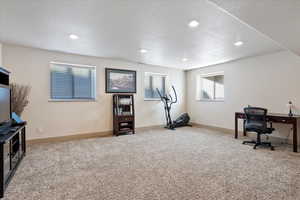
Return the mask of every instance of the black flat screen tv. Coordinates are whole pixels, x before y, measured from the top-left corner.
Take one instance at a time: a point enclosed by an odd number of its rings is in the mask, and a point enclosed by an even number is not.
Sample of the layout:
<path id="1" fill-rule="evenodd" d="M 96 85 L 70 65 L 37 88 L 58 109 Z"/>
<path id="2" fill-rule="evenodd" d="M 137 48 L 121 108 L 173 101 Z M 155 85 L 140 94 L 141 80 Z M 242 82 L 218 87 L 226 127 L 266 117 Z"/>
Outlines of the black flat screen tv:
<path id="1" fill-rule="evenodd" d="M 9 122 L 10 122 L 11 116 L 10 99 L 10 90 L 9 86 L 4 85 L 0 84 L 0 125 L 3 125 Z"/>

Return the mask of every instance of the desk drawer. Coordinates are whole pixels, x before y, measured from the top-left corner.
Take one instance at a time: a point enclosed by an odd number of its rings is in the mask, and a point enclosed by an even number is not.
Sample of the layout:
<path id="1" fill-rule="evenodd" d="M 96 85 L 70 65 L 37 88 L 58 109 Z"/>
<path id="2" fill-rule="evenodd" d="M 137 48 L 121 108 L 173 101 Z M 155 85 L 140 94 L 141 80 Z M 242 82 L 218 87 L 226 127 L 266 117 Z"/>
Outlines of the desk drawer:
<path id="1" fill-rule="evenodd" d="M 268 121 L 276 123 L 283 123 L 290 124 L 295 122 L 295 119 L 293 118 L 284 117 L 280 117 L 276 116 L 277 117 L 269 116 L 267 118 Z"/>

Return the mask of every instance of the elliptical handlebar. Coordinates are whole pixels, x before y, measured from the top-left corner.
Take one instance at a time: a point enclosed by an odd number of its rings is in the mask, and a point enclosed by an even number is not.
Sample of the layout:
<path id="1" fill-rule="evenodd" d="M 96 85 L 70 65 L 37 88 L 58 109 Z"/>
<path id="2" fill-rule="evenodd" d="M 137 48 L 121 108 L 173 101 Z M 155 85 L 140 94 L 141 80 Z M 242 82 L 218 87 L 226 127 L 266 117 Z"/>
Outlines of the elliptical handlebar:
<path id="1" fill-rule="evenodd" d="M 171 103 L 174 104 L 172 103 L 177 103 L 177 94 L 174 86 L 172 84 L 172 88 L 175 95 L 175 100 L 174 102 L 171 97 L 171 101 L 172 99 Z M 172 96 L 170 95 L 169 95 L 170 97 Z"/>
<path id="2" fill-rule="evenodd" d="M 160 92 L 158 88 L 156 88 L 157 91 L 161 99 L 163 99 L 163 97 Z"/>
<path id="3" fill-rule="evenodd" d="M 168 104 L 169 103 L 171 104 L 169 105 L 176 103 L 177 103 L 177 94 L 174 86 L 172 84 L 173 93 L 174 91 L 175 100 L 173 100 L 173 96 L 172 98 L 171 94 L 165 94 L 163 97 L 162 95 L 158 88 L 156 88 L 157 92 L 159 95 L 161 99 L 162 100 L 166 100 Z"/>

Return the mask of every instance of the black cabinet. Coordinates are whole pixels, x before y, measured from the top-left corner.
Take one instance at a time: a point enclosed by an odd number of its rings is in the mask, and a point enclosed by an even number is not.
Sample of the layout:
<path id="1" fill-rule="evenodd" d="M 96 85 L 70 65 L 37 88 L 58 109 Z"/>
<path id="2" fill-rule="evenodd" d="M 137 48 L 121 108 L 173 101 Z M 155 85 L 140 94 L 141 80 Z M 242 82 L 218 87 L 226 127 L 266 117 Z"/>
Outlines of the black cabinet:
<path id="1" fill-rule="evenodd" d="M 19 126 L 11 127 L 9 133 L 2 135 L 0 133 L 0 189 L 0 198 L 2 198 L 5 190 L 13 176 L 18 166 L 25 155 L 26 151 L 26 132 L 25 125 L 21 125 L 23 126 Z"/>

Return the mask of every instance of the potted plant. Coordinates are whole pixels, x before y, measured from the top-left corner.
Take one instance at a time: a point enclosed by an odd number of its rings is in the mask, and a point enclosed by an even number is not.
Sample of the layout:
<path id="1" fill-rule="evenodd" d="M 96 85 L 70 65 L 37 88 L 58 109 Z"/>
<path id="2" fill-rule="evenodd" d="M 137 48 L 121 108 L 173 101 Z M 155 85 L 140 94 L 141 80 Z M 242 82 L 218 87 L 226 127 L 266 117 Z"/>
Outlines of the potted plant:
<path id="1" fill-rule="evenodd" d="M 30 91 L 30 86 L 26 85 L 16 84 L 18 83 L 12 83 L 11 85 L 10 83 L 11 93 L 11 112 L 15 112 L 18 116 L 21 116 L 22 112 L 23 112 L 25 107 L 27 106 L 29 102 L 28 98 Z"/>

